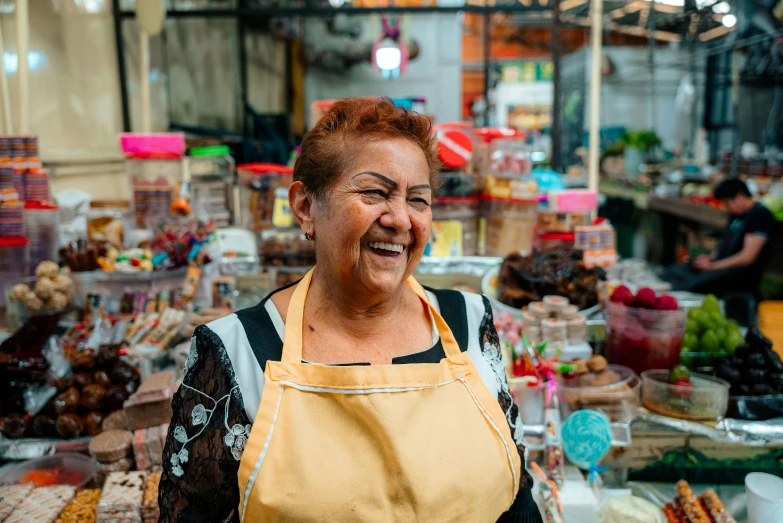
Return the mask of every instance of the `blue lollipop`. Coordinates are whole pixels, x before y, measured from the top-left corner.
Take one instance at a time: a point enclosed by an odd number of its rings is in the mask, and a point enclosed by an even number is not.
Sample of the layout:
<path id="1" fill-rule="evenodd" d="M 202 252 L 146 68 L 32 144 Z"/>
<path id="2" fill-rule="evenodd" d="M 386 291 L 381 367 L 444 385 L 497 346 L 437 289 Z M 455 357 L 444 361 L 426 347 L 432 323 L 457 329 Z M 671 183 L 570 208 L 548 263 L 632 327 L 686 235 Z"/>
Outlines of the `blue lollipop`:
<path id="1" fill-rule="evenodd" d="M 612 435 L 610 422 L 607 417 L 598 411 L 590 410 L 582 410 L 573 413 L 567 417 L 562 426 L 562 447 L 569 460 L 582 469 L 586 469 L 592 472 L 597 470 L 599 462 L 610 451 Z"/>

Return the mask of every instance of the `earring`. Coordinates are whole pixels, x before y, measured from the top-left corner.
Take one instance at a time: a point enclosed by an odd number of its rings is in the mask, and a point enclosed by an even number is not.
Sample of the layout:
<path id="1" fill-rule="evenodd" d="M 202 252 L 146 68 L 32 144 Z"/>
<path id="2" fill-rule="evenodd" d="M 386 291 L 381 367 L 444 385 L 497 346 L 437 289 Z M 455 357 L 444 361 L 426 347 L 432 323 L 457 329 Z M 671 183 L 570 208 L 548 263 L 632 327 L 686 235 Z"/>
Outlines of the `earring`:
<path id="1" fill-rule="evenodd" d="M 314 241 L 316 237 L 309 232 L 305 232 L 304 236 L 307 241 Z"/>

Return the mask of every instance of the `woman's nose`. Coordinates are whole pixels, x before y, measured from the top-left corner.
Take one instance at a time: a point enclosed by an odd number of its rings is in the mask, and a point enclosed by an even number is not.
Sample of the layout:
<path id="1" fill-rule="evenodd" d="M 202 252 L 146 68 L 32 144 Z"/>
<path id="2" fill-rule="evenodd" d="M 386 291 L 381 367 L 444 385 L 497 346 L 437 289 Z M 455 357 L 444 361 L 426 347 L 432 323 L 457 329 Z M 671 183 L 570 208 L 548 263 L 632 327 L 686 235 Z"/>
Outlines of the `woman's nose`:
<path id="1" fill-rule="evenodd" d="M 411 228 L 411 222 L 407 207 L 407 203 L 405 199 L 400 199 L 394 198 L 388 200 L 388 209 L 380 218 L 380 223 L 383 227 L 393 229 L 397 232 L 408 232 Z"/>

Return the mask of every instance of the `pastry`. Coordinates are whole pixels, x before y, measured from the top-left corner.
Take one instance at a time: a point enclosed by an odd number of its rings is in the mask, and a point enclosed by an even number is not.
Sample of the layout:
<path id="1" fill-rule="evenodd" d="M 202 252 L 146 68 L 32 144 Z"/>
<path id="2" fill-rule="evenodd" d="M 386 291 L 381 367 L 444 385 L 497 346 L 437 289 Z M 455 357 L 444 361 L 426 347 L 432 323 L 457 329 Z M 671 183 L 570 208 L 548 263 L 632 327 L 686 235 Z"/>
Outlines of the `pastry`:
<path id="1" fill-rule="evenodd" d="M 64 294 L 70 298 L 73 288 L 73 282 L 69 276 L 59 274 L 53 278 L 52 281 L 55 287 L 55 291 Z"/>
<path id="2" fill-rule="evenodd" d="M 35 284 L 34 291 L 35 295 L 40 299 L 45 302 L 50 300 L 54 294 L 55 290 L 55 285 L 51 280 L 44 278 L 39 277 Z"/>
<path id="3" fill-rule="evenodd" d="M 58 264 L 52 261 L 43 261 L 38 264 L 35 270 L 35 276 L 39 279 L 52 279 L 56 277 L 59 272 L 59 268 Z"/>
<path id="4" fill-rule="evenodd" d="M 10 288 L 8 292 L 8 296 L 10 301 L 22 301 L 27 295 L 30 291 L 29 287 L 26 285 L 21 283 L 15 285 Z"/>
<path id="5" fill-rule="evenodd" d="M 129 456 L 133 437 L 132 432 L 121 430 L 112 430 L 102 433 L 95 437 L 89 444 L 89 451 L 91 456 L 99 462 L 107 463 L 116 461 Z"/>
<path id="6" fill-rule="evenodd" d="M 125 414 L 123 410 L 119 410 L 112 413 L 105 417 L 102 423 L 102 428 L 104 431 L 117 430 L 127 430 L 127 419 Z"/>
<path id="7" fill-rule="evenodd" d="M 55 291 L 52 296 L 49 302 L 50 307 L 55 310 L 61 310 L 67 307 L 69 303 L 69 296 L 61 292 Z"/>
<path id="8" fill-rule="evenodd" d="M 43 302 L 33 291 L 29 291 L 23 299 L 23 303 L 28 310 L 32 312 L 36 312 L 40 311 L 43 307 Z"/>
<path id="9" fill-rule="evenodd" d="M 54 523 L 57 517 L 74 496 L 75 491 L 75 487 L 71 486 L 47 486 L 34 489 L 14 510 L 10 516 L 4 523 L 28 523 L 32 522 L 41 523 Z"/>
<path id="10" fill-rule="evenodd" d="M 662 510 L 649 501 L 638 497 L 630 496 L 621 496 L 606 500 L 599 510 L 599 516 L 598 521 L 601 523 L 666 523 L 666 519 Z"/>
<path id="11" fill-rule="evenodd" d="M 97 509 L 96 523 L 126 521 L 141 521 L 140 513 L 143 497 L 146 474 L 142 472 L 113 472 L 107 477 Z"/>
<path id="12" fill-rule="evenodd" d="M 607 367 L 608 363 L 606 359 L 602 356 L 598 355 L 594 355 L 587 361 L 587 365 L 589 370 L 595 372 L 603 371 Z"/>
<path id="13" fill-rule="evenodd" d="M 101 489 L 88 489 L 77 493 L 73 500 L 64 509 L 56 521 L 56 523 L 94 523 L 96 518 L 96 510 L 101 494 Z"/>
<path id="14" fill-rule="evenodd" d="M 0 486 L 0 521 L 5 521 L 6 519 L 19 504 L 27 497 L 34 487 L 32 484 L 21 484 L 17 485 L 8 485 Z"/>
<path id="15" fill-rule="evenodd" d="M 103 463 L 99 462 L 96 466 L 96 471 L 104 476 L 107 476 L 113 472 L 129 472 L 133 467 L 133 462 L 128 456 L 115 461 L 108 463 Z"/>

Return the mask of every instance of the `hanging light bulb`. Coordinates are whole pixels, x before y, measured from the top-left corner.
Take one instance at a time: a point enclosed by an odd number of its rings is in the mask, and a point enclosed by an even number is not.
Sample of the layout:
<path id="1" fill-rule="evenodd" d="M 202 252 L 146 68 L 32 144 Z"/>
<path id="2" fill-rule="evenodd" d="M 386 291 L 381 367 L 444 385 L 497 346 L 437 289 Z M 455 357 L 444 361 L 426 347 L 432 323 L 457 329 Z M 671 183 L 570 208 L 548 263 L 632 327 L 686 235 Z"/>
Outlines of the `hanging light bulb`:
<path id="1" fill-rule="evenodd" d="M 737 17 L 735 15 L 731 14 L 725 14 L 722 19 L 721 22 L 724 26 L 728 28 L 732 28 L 736 25 L 737 21 Z"/>
<path id="2" fill-rule="evenodd" d="M 385 38 L 375 47 L 374 58 L 375 64 L 385 78 L 394 77 L 398 76 L 402 63 L 402 52 L 399 45 L 389 38 Z"/>

